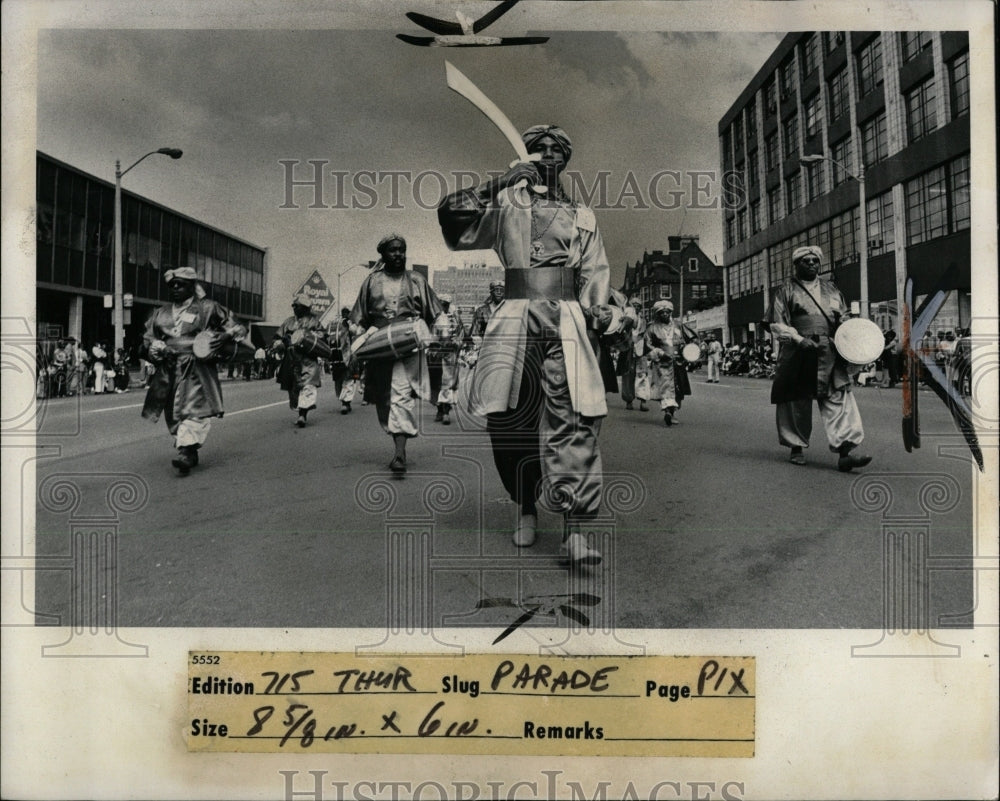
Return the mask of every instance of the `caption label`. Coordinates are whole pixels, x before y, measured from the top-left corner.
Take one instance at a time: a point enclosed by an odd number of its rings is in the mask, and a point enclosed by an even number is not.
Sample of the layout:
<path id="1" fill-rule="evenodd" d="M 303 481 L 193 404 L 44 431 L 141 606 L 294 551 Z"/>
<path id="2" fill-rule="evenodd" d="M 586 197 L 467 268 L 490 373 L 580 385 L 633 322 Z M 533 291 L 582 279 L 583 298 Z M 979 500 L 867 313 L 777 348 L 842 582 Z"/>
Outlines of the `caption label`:
<path id="1" fill-rule="evenodd" d="M 420 753 L 525 755 L 753 757 L 755 732 L 755 660 L 751 657 L 453 655 L 360 656 L 350 653 L 265 652 L 196 652 L 189 653 L 187 742 L 189 751 L 226 752 Z"/>

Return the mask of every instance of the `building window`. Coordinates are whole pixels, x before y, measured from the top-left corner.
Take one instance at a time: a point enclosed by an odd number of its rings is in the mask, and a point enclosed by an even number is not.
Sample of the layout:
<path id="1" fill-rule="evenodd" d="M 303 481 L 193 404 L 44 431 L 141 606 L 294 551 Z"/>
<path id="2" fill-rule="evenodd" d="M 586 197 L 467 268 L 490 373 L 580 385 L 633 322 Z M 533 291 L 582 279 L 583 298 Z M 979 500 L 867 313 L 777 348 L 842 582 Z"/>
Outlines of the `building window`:
<path id="1" fill-rule="evenodd" d="M 810 202 L 815 200 L 824 193 L 823 162 L 810 163 L 806 165 L 806 178 L 808 198 Z"/>
<path id="2" fill-rule="evenodd" d="M 785 159 L 790 159 L 795 157 L 798 152 L 798 127 L 797 116 L 792 116 L 783 123 L 783 154 Z"/>
<path id="3" fill-rule="evenodd" d="M 736 243 L 736 218 L 735 215 L 726 219 L 726 247 L 729 248 L 733 247 Z"/>
<path id="4" fill-rule="evenodd" d="M 814 33 L 807 36 L 802 46 L 801 63 L 801 72 L 803 78 L 807 77 L 816 69 L 818 62 L 818 43 L 817 34 Z"/>
<path id="5" fill-rule="evenodd" d="M 965 155 L 957 159 L 950 164 L 950 176 L 951 180 L 950 195 L 950 202 L 952 210 L 953 231 L 962 230 L 970 227 L 971 216 L 970 209 L 970 171 L 969 156 Z"/>
<path id="6" fill-rule="evenodd" d="M 825 52 L 829 54 L 835 51 L 845 40 L 845 34 L 841 31 L 834 31 L 824 33 L 824 40 Z"/>
<path id="7" fill-rule="evenodd" d="M 778 134 L 775 132 L 765 138 L 765 170 L 770 171 L 778 166 Z"/>
<path id="8" fill-rule="evenodd" d="M 672 296 L 672 289 L 671 285 L 667 284 L 659 285 L 659 298 L 669 300 Z"/>
<path id="9" fill-rule="evenodd" d="M 884 111 L 862 123 L 860 127 L 862 154 L 862 163 L 866 169 L 886 158 L 887 151 L 886 117 Z"/>
<path id="10" fill-rule="evenodd" d="M 781 218 L 781 190 L 780 186 L 772 189 L 767 192 L 768 215 L 768 224 L 773 225 Z"/>
<path id="11" fill-rule="evenodd" d="M 831 151 L 833 182 L 834 187 L 838 186 L 850 178 L 850 173 L 854 171 L 853 160 L 853 150 L 851 137 L 848 136 L 833 144 Z"/>
<path id="12" fill-rule="evenodd" d="M 818 92 L 806 100 L 804 107 L 805 123 L 805 132 L 807 137 L 813 137 L 819 132 L 821 116 L 820 109 L 820 96 Z"/>
<path id="13" fill-rule="evenodd" d="M 756 149 L 748 154 L 747 170 L 748 184 L 751 187 L 756 187 L 758 183 L 758 155 Z"/>
<path id="14" fill-rule="evenodd" d="M 858 260 L 859 255 L 855 237 L 856 227 L 855 222 L 857 210 L 851 209 L 833 218 L 830 224 L 830 264 L 834 266 Z"/>
<path id="15" fill-rule="evenodd" d="M 930 133 L 936 128 L 935 89 L 933 76 L 906 94 L 905 98 L 907 129 L 910 143 L 916 141 Z"/>
<path id="16" fill-rule="evenodd" d="M 751 98 L 746 107 L 746 118 L 747 136 L 748 140 L 756 137 L 757 120 L 756 107 L 756 102 L 755 98 Z"/>
<path id="17" fill-rule="evenodd" d="M 907 217 L 907 245 L 914 245 L 944 235 L 948 233 L 948 199 L 946 173 L 944 164 L 906 183 Z"/>
<path id="18" fill-rule="evenodd" d="M 924 31 L 918 32 L 903 32 L 899 33 L 903 62 L 907 62 L 915 57 L 924 50 L 931 47 L 931 36 L 930 32 Z"/>
<path id="19" fill-rule="evenodd" d="M 760 231 L 762 227 L 761 214 L 761 204 L 760 200 L 755 200 L 750 203 L 750 224 L 751 234 L 755 234 Z"/>
<path id="20" fill-rule="evenodd" d="M 688 268 L 689 272 L 698 272 L 699 266 L 697 258 L 690 258 L 688 261 Z"/>
<path id="21" fill-rule="evenodd" d="M 738 113 L 732 124 L 733 138 L 733 144 L 737 157 L 742 154 L 743 148 L 743 125 L 741 116 Z"/>
<path id="22" fill-rule="evenodd" d="M 707 284 L 696 283 L 690 285 L 690 298 L 694 301 L 707 299 L 709 294 L 709 288 Z"/>
<path id="23" fill-rule="evenodd" d="M 738 241 L 742 241 L 746 239 L 747 235 L 747 212 L 745 207 L 737 211 L 737 233 Z"/>
<path id="24" fill-rule="evenodd" d="M 777 105 L 776 88 L 774 80 L 769 80 L 764 86 L 764 106 L 768 115 L 774 115 L 777 111 Z"/>
<path id="25" fill-rule="evenodd" d="M 782 102 L 790 98 L 794 84 L 794 62 L 792 58 L 788 58 L 779 69 L 779 89 Z"/>
<path id="26" fill-rule="evenodd" d="M 894 238 L 892 193 L 889 191 L 869 200 L 867 204 L 867 244 L 869 255 L 877 255 L 892 251 L 894 244 Z"/>
<path id="27" fill-rule="evenodd" d="M 883 83 L 883 73 L 880 35 L 878 35 L 857 54 L 857 72 L 859 95 L 861 98 L 874 90 Z"/>
<path id="28" fill-rule="evenodd" d="M 951 104 L 951 118 L 954 119 L 969 113 L 970 99 L 969 68 L 968 61 L 969 53 L 965 52 L 954 59 L 949 64 L 949 80 Z"/>
<path id="29" fill-rule="evenodd" d="M 846 66 L 830 79 L 828 83 L 829 111 L 829 120 L 832 122 L 838 119 L 848 111 L 849 100 L 848 85 L 848 74 Z"/>
<path id="30" fill-rule="evenodd" d="M 786 201 L 788 214 L 802 205 L 801 181 L 801 171 L 797 171 L 786 180 Z"/>

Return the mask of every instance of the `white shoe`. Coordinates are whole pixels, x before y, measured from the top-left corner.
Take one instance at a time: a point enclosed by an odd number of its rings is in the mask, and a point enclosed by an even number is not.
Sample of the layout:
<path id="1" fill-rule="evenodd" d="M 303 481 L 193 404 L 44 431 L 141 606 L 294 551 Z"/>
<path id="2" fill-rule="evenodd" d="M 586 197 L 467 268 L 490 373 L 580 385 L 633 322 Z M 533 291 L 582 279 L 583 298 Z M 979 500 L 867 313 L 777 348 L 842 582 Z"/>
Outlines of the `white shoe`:
<path id="1" fill-rule="evenodd" d="M 602 560 L 601 554 L 588 546 L 587 541 L 582 533 L 571 533 L 561 547 L 561 553 L 564 559 L 570 562 L 571 566 L 582 565 L 599 565 Z"/>
<path id="2" fill-rule="evenodd" d="M 533 514 L 521 514 L 515 531 L 513 535 L 513 541 L 516 546 L 521 547 L 529 547 L 534 544 L 536 537 L 537 515 Z"/>

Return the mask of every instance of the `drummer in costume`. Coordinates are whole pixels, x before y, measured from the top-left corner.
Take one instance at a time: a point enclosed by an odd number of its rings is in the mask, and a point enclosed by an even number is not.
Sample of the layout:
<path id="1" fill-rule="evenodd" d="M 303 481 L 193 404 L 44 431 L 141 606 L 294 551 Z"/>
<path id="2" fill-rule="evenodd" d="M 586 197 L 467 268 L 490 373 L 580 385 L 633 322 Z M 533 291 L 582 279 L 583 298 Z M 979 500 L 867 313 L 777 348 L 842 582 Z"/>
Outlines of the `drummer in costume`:
<path id="1" fill-rule="evenodd" d="M 443 311 L 442 305 L 422 274 L 406 270 L 406 240 L 398 234 L 392 233 L 382 238 L 376 248 L 381 258 L 363 282 L 350 316 L 351 321 L 366 331 L 372 328 L 382 329 L 395 322 L 421 319 L 429 328 Z M 400 359 L 384 358 L 367 360 L 364 399 L 376 405 L 378 419 L 382 427 L 393 438 L 394 455 L 389 467 L 394 473 L 401 474 L 406 472 L 406 441 L 418 434 L 415 397 L 430 398 L 430 393 L 425 353 L 421 350 Z"/>
<path id="2" fill-rule="evenodd" d="M 831 282 L 818 276 L 824 253 L 818 246 L 798 247 L 792 254 L 795 275 L 775 291 L 763 325 L 781 342 L 770 400 L 775 405 L 779 443 L 791 449 L 790 461 L 797 465 L 805 465 L 804 449 L 809 445 L 812 423 L 812 403 L 815 398 L 819 407 L 831 450 L 839 453 L 838 468 L 844 472 L 869 464 L 872 457 L 854 452 L 864 439 L 861 417 L 850 386 L 846 363 L 836 354 L 832 339 L 836 328 L 848 313 L 848 307 L 839 289 Z"/>
<path id="3" fill-rule="evenodd" d="M 277 375 L 277 381 L 282 389 L 288 392 L 290 408 L 297 412 L 296 427 L 303 428 L 306 424 L 308 412 L 316 408 L 318 389 L 322 382 L 322 372 L 317 356 L 307 350 L 300 338 L 306 334 L 325 336 L 320 320 L 311 312 L 312 302 L 308 295 L 301 294 L 296 296 L 292 303 L 293 315 L 285 320 L 279 328 L 278 333 L 285 346 L 284 356 Z"/>
<path id="4" fill-rule="evenodd" d="M 364 332 L 349 320 L 351 309 L 343 306 L 340 318 L 329 327 L 328 336 L 332 348 L 333 362 L 331 371 L 335 384 L 335 390 L 342 405 L 341 414 L 349 414 L 352 410 L 352 405 L 359 388 L 360 366 L 351 353 L 351 341 Z"/>
<path id="5" fill-rule="evenodd" d="M 475 189 L 463 190 L 445 198 L 438 211 L 445 242 L 454 250 L 494 249 L 505 268 L 505 299 L 490 316 L 467 396 L 471 413 L 486 416 L 495 462 L 506 490 L 519 507 L 520 516 L 513 536 L 516 546 L 532 546 L 537 523 L 537 502 L 543 492 L 547 505 L 564 515 L 563 553 L 572 565 L 600 563 L 601 555 L 591 548 L 580 528 L 582 522 L 598 515 L 602 491 L 602 465 L 597 440 L 601 420 L 607 413 L 605 390 L 596 349 L 599 335 L 613 320 L 608 302 L 610 270 L 592 210 L 574 203 L 563 191 L 558 178 L 573 152 L 567 132 L 557 126 L 538 125 L 521 134 L 528 152 L 540 160 L 515 164 L 506 174 Z M 543 193 L 533 190 L 541 182 L 548 190 Z"/>
<path id="6" fill-rule="evenodd" d="M 684 397 L 692 393 L 685 362 L 681 355 L 684 344 L 694 341 L 695 337 L 672 318 L 674 307 L 670 300 L 658 300 L 652 307 L 653 320 L 646 329 L 645 342 L 651 366 L 650 371 L 651 397 L 659 400 L 665 423 L 668 427 L 674 424 L 676 415 L 680 408 Z"/>
<path id="7" fill-rule="evenodd" d="M 172 302 L 154 311 L 147 321 L 143 341 L 142 355 L 157 367 L 151 379 L 141 416 L 155 422 L 162 413 L 171 434 L 175 436 L 177 454 L 172 463 L 182 476 L 198 463 L 198 452 L 209 433 L 212 417 L 222 417 L 224 412 L 222 393 L 215 362 L 198 360 L 192 351 L 195 336 L 204 331 L 220 332 L 220 339 L 243 339 L 247 332 L 224 307 L 207 297 L 192 267 L 181 267 L 164 272 Z"/>
<path id="8" fill-rule="evenodd" d="M 618 359 L 617 372 L 621 377 L 621 394 L 626 410 L 634 410 L 633 401 L 639 399 L 639 411 L 650 411 L 646 403 L 649 398 L 648 381 L 648 359 L 646 355 L 645 336 L 647 325 L 641 312 L 642 302 L 637 295 L 629 299 L 626 313 L 635 322 L 630 333 L 631 347 L 622 349 Z"/>
<path id="9" fill-rule="evenodd" d="M 437 397 L 437 414 L 434 421 L 450 425 L 450 414 L 458 381 L 458 354 L 464 334 L 464 328 L 459 312 L 451 310 L 452 298 L 448 295 L 440 295 L 439 300 L 444 310 L 435 322 L 432 331 L 438 349 L 441 367 L 440 390 Z"/>

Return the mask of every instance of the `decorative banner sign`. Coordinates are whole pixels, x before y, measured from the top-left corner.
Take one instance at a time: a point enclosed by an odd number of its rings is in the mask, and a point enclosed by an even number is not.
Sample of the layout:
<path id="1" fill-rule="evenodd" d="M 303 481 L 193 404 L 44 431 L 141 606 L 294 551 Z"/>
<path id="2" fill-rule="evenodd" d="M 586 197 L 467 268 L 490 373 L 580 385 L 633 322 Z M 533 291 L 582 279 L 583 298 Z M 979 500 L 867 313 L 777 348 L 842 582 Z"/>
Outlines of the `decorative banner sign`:
<path id="1" fill-rule="evenodd" d="M 664 656 L 413 655 L 371 656 L 343 652 L 189 652 L 187 685 L 189 724 L 186 732 L 189 751 L 296 753 L 379 753 L 634 756 L 753 757 L 755 746 L 755 661 L 754 657 Z"/>
<path id="2" fill-rule="evenodd" d="M 320 319 L 334 301 L 333 295 L 318 270 L 314 270 L 310 276 L 297 291 L 294 295 L 304 294 L 312 299 L 312 314 Z"/>

